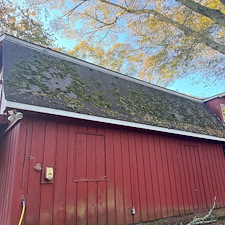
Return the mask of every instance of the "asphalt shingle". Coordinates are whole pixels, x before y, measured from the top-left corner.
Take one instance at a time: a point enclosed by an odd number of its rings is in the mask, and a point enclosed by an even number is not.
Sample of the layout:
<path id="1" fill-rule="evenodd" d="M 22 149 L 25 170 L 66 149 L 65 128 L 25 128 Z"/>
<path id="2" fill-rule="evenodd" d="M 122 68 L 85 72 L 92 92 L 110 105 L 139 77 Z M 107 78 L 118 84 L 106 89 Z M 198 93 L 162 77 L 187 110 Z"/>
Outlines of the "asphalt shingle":
<path id="1" fill-rule="evenodd" d="M 221 137 L 225 137 L 225 129 L 221 122 L 207 109 L 204 103 L 193 100 L 174 94 L 132 81 L 115 76 L 109 73 L 94 69 L 90 67 L 68 61 L 44 51 L 44 49 L 41 51 L 34 48 L 9 41 L 4 40 L 3 64 L 4 74 L 4 84 L 6 100 L 45 107 L 58 109 L 90 115 L 121 120 L 162 127 Z"/>

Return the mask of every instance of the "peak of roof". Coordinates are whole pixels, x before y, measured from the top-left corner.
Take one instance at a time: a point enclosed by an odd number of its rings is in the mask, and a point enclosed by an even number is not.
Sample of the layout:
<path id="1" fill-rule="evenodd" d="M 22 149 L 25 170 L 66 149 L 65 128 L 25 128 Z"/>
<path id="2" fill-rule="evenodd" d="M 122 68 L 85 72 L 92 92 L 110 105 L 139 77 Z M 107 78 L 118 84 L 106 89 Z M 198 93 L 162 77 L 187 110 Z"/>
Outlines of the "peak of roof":
<path id="1" fill-rule="evenodd" d="M 130 81 L 135 82 L 144 85 L 163 91 L 176 95 L 189 99 L 199 102 L 203 102 L 219 97 L 223 97 L 225 94 L 225 92 L 212 96 L 205 98 L 199 98 L 195 96 L 188 95 L 163 87 L 148 82 L 131 76 L 114 71 L 111 70 L 100 66 L 74 57 L 47 47 L 46 47 L 33 43 L 27 41 L 13 36 L 6 33 L 0 36 L 0 42 L 4 40 L 13 41 L 11 42 L 17 43 L 36 50 L 42 52 L 42 51 L 47 54 L 72 62 L 97 70 L 104 72 L 111 75 L 119 77 L 123 79 L 132 80 Z"/>
<path id="2" fill-rule="evenodd" d="M 162 88 L 137 79 L 120 74 L 66 55 L 55 51 L 32 44 L 7 35 L 4 38 L 3 60 L 4 74 L 4 83 L 5 97 L 7 101 L 31 105 L 77 113 L 96 117 L 113 119 L 166 128 L 216 136 L 217 137 L 225 137 L 224 127 L 220 121 L 209 112 L 203 103 L 202 100 Z"/>
<path id="3" fill-rule="evenodd" d="M 79 59 L 74 57 L 54 50 L 50 48 L 48 48 L 17 38 L 7 34 L 5 34 L 0 37 L 0 41 L 2 40 L 6 40 L 11 41 L 30 48 L 53 56 L 71 62 L 102 72 L 106 73 L 110 75 L 114 76 L 134 82 L 138 83 L 142 85 L 148 86 L 152 88 L 170 93 L 176 95 L 189 99 L 196 101 L 202 101 L 202 99 L 192 96 L 181 93 L 153 84 L 150 83 L 146 81 L 136 78 L 114 71 L 108 69 L 89 62 Z"/>

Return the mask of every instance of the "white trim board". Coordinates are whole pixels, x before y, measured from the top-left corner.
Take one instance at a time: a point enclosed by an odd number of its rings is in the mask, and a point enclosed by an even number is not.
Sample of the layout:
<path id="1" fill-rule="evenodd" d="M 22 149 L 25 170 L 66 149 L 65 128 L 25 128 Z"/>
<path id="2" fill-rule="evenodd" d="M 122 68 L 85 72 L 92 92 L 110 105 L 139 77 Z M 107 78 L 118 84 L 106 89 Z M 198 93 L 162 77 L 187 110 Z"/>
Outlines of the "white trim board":
<path id="1" fill-rule="evenodd" d="M 166 128 L 154 126 L 143 124 L 125 121 L 107 118 L 94 116 L 90 115 L 77 113 L 68 111 L 61 110 L 49 108 L 37 106 L 14 102 L 8 101 L 6 101 L 5 107 L 8 108 L 6 107 L 17 109 L 30 111 L 35 112 L 44 113 L 54 115 L 62 116 L 72 118 L 82 119 L 92 121 L 105 123 L 124 126 L 129 127 L 137 128 L 161 132 L 186 136 L 200 138 L 210 140 L 214 140 L 218 141 L 225 142 L 225 138 L 222 138 L 214 136 L 206 135 L 195 133 L 184 131 Z"/>
<path id="2" fill-rule="evenodd" d="M 207 98 L 203 99 L 203 102 L 208 102 L 206 101 L 212 100 L 216 98 L 220 98 L 225 97 L 225 92 L 218 94 Z"/>

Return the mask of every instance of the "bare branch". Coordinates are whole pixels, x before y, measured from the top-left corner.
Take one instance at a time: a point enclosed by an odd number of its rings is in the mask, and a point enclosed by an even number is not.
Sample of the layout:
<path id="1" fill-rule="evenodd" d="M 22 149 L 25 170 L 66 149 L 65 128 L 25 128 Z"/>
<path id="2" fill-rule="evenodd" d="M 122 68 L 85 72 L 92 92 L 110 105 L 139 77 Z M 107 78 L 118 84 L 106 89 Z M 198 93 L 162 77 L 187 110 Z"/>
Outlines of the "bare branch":
<path id="1" fill-rule="evenodd" d="M 186 225 L 194 225 L 203 224 L 210 223 L 218 221 L 214 219 L 210 219 L 212 212 L 215 207 L 216 203 L 216 197 L 214 197 L 214 202 L 212 207 L 209 211 L 208 214 L 207 214 L 202 218 L 194 218 L 193 221 L 192 221 Z"/>
<path id="2" fill-rule="evenodd" d="M 62 18 L 66 16 L 68 16 L 72 14 L 76 9 L 87 1 L 88 0 L 85 0 L 83 1 L 71 9 L 60 18 Z"/>
<path id="3" fill-rule="evenodd" d="M 116 16 L 115 20 L 111 21 L 113 22 L 107 23 L 99 19 L 98 18 L 96 14 L 96 17 L 93 16 L 87 13 L 84 13 L 84 16 L 85 14 L 88 18 L 89 17 L 102 24 L 104 24 L 104 26 L 108 26 L 112 25 L 116 23 L 119 17 L 120 16 Z"/>
<path id="4" fill-rule="evenodd" d="M 222 26 L 225 26 L 225 14 L 224 14 L 219 10 L 209 8 L 202 5 L 191 0 L 176 0 L 176 1 L 181 3 L 192 10 L 213 20 L 216 23 Z M 224 1 L 225 3 L 225 0 L 223 0 Z"/>
<path id="5" fill-rule="evenodd" d="M 225 5 L 225 0 L 218 0 L 224 5 Z"/>
<path id="6" fill-rule="evenodd" d="M 102 2 L 113 6 L 121 9 L 128 12 L 128 7 L 124 7 L 120 5 L 110 2 L 106 0 L 99 0 Z"/>
<path id="7" fill-rule="evenodd" d="M 133 10 L 114 3 L 104 0 L 100 0 L 100 1 L 113 6 L 119 8 L 123 10 L 127 13 L 130 14 L 140 15 L 142 14 L 153 15 L 158 18 L 157 19 L 162 21 L 175 27 L 182 31 L 183 31 L 186 36 L 191 36 L 198 39 L 199 40 L 207 46 L 214 50 L 219 52 L 223 54 L 225 54 L 225 45 L 215 42 L 215 41 L 208 37 L 205 37 L 205 33 L 200 32 L 192 30 L 192 29 L 186 26 L 185 25 L 175 21 L 168 17 L 167 17 L 155 10 L 149 9 L 145 9 Z M 185 1 L 190 1 L 188 0 L 184 0 Z M 179 0 L 179 1 L 183 1 L 183 0 Z"/>

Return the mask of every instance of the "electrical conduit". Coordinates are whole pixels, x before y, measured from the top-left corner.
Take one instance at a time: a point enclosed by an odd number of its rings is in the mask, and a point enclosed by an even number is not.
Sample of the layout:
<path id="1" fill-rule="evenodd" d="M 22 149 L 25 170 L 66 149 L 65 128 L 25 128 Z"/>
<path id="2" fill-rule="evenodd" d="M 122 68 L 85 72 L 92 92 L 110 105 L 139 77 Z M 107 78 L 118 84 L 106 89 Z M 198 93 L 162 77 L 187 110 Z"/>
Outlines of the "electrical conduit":
<path id="1" fill-rule="evenodd" d="M 22 210 L 20 218 L 18 225 L 21 225 L 24 215 L 26 206 L 25 198 L 23 198 L 22 201 Z"/>

